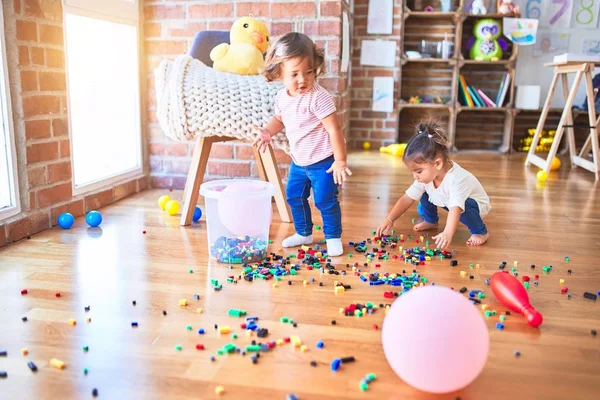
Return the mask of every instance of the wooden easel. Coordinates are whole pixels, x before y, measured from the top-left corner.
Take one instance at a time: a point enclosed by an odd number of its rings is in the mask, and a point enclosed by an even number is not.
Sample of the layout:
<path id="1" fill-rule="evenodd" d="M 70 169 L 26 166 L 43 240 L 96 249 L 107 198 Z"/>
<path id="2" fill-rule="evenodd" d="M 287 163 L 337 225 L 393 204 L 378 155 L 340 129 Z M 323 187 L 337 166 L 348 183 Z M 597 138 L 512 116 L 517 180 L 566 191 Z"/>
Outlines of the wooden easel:
<path id="1" fill-rule="evenodd" d="M 592 82 L 592 73 L 597 63 L 591 62 L 571 62 L 567 63 L 546 63 L 545 66 L 555 67 L 553 79 L 525 162 L 525 167 L 532 163 L 548 173 L 552 162 L 556 155 L 563 133 L 566 128 L 568 149 L 572 167 L 578 166 L 594 173 L 597 181 L 600 176 L 600 156 L 598 130 L 600 119 L 596 117 L 594 89 Z M 566 102 L 547 159 L 542 158 L 534 153 L 538 144 L 552 102 L 552 98 L 560 77 L 562 80 L 563 92 Z M 576 154 L 572 108 L 575 97 L 582 79 L 585 83 L 588 107 L 589 125 L 590 133 L 580 153 Z M 567 74 L 576 73 L 575 79 L 569 91 Z M 591 147 L 593 161 L 588 160 L 586 156 Z"/>
<path id="2" fill-rule="evenodd" d="M 204 137 L 199 136 L 196 141 L 192 158 L 187 177 L 183 197 L 183 208 L 181 216 L 180 225 L 185 226 L 189 225 L 192 221 L 194 211 L 199 195 L 199 189 L 205 173 L 211 149 L 213 143 L 225 142 L 238 139 L 231 137 L 222 137 L 218 136 Z M 266 152 L 263 153 L 254 148 L 254 153 L 258 168 L 260 178 L 273 184 L 276 190 L 274 196 L 279 213 L 281 221 L 288 223 L 292 221 L 290 209 L 285 199 L 284 190 L 279 169 L 277 165 L 273 148 L 269 145 Z"/>

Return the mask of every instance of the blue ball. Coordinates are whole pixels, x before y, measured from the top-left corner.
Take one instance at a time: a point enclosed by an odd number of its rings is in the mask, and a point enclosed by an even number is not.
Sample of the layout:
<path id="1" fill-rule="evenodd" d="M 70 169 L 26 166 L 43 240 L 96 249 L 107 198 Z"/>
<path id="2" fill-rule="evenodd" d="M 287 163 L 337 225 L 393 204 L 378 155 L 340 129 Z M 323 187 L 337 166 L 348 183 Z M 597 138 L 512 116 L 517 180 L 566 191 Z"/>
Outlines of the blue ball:
<path id="1" fill-rule="evenodd" d="M 100 225 L 102 221 L 102 214 L 97 211 L 91 211 L 87 213 L 86 217 L 86 221 L 90 227 L 96 227 Z"/>
<path id="2" fill-rule="evenodd" d="M 202 215 L 202 209 L 201 211 L 200 207 L 196 206 L 194 212 L 193 218 L 193 222 L 195 222 L 199 221 Z"/>
<path id="3" fill-rule="evenodd" d="M 73 225 L 75 221 L 75 219 L 72 214 L 68 213 L 64 213 L 60 214 L 57 220 L 57 223 L 61 228 L 66 229 L 70 229 Z"/>

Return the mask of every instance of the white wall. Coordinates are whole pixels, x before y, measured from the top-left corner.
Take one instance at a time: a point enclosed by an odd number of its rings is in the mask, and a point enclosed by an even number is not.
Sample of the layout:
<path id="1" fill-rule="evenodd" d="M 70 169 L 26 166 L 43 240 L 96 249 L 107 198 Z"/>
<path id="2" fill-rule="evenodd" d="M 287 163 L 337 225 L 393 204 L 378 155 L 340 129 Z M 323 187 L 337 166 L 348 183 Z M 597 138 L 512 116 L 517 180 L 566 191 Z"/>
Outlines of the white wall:
<path id="1" fill-rule="evenodd" d="M 553 75 L 553 68 L 543 66 L 543 63 L 552 62 L 554 56 L 560 54 L 564 53 L 564 51 L 559 51 L 540 57 L 533 57 L 534 46 L 520 46 L 516 74 L 516 85 L 537 85 L 541 86 L 540 109 L 544 104 Z M 538 27 L 538 33 L 545 32 L 549 32 L 566 33 L 570 34 L 568 48 L 568 52 L 573 53 L 582 53 L 582 43 L 583 39 L 600 39 L 600 28 L 597 27 L 592 29 L 568 28 L 559 29 L 546 27 Z M 562 95 L 562 86 L 558 86 L 554 96 L 552 106 L 555 107 L 564 107 L 565 100 Z M 575 101 L 575 105 L 581 105 L 585 98 L 585 87 L 581 84 Z M 525 17 L 527 0 L 515 1 L 521 9 L 521 15 Z M 574 6 L 572 16 L 571 26 L 574 26 L 576 6 Z M 569 83 L 572 84 L 575 74 L 570 74 Z M 542 0 L 544 6 L 552 0 Z M 600 72 L 600 68 L 596 68 L 594 75 Z M 580 0 L 575 0 L 575 4 L 578 4 Z M 583 4 L 587 4 L 592 0 L 588 0 Z M 593 0 L 597 2 L 600 0 Z"/>

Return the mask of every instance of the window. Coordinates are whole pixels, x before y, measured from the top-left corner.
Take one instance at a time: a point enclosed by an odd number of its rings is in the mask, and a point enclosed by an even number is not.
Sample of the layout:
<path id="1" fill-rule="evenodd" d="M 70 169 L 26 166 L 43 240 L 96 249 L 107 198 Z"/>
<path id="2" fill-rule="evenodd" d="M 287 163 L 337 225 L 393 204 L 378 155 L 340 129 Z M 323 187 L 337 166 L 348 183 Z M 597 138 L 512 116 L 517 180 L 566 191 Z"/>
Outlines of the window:
<path id="1" fill-rule="evenodd" d="M 0 115 L 0 220 L 7 218 L 20 212 L 18 187 L 16 183 L 17 179 L 16 158 L 13 131 L 11 105 L 8 81 L 8 75 L 6 57 L 6 45 L 4 31 L 3 14 L 2 5 L 0 5 Z"/>
<path id="2" fill-rule="evenodd" d="M 142 171 L 142 149 L 140 107 L 139 53 L 139 6 L 135 0 L 126 2 L 111 0 L 96 2 L 81 0 L 66 0 L 64 21 L 70 132 L 71 136 L 74 194 L 86 192 L 124 178 L 138 174 Z"/>

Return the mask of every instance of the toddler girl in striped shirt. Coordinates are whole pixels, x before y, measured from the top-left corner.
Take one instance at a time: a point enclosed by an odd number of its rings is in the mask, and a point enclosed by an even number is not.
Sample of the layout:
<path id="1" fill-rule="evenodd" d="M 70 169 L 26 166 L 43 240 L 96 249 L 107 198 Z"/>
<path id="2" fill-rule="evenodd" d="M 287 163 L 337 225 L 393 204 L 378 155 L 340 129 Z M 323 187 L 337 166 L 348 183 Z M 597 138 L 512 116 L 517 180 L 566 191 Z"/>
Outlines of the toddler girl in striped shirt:
<path id="1" fill-rule="evenodd" d="M 323 220 L 323 227 L 329 256 L 338 256 L 343 253 L 341 215 L 337 185 L 343 183 L 352 174 L 346 163 L 347 157 L 343 133 L 336 114 L 336 108 L 331 95 L 314 81 L 324 72 L 324 57 L 322 49 L 318 49 L 309 37 L 300 33 L 290 33 L 283 36 L 267 53 L 263 74 L 268 81 L 282 80 L 285 87 L 275 96 L 275 116 L 262 128 L 257 128 L 257 137 L 254 143 L 260 150 L 265 151 L 268 145 L 272 143 L 272 137 L 284 129 L 289 140 L 292 162 L 290 167 L 286 191 L 287 200 L 292 212 L 296 233 L 282 241 L 283 247 L 291 247 L 313 244 L 312 232 L 313 226 L 308 199 L 312 187 L 316 207 L 320 210 Z"/>

